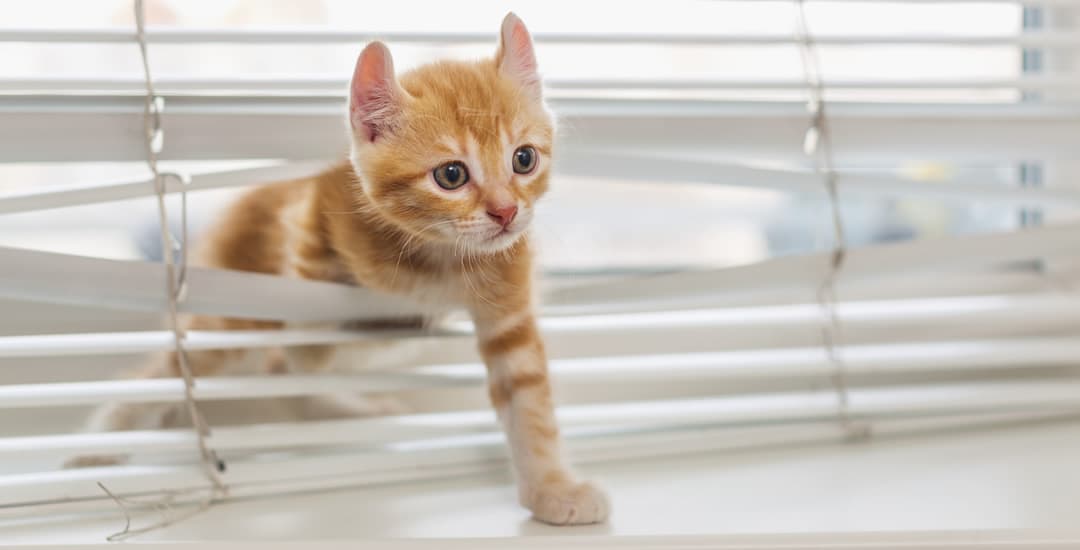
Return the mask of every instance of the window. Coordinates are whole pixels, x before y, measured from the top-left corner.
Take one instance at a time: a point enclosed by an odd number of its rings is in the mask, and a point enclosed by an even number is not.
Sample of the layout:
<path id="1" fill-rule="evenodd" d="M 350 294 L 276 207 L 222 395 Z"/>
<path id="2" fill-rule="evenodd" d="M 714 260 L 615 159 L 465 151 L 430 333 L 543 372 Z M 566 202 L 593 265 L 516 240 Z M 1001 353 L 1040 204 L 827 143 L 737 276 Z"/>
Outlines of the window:
<path id="1" fill-rule="evenodd" d="M 146 1 L 151 74 L 164 103 L 162 169 L 192 176 L 187 195 L 191 246 L 225 203 L 250 184 L 310 173 L 340 155 L 345 82 L 359 47 L 374 36 L 388 40 L 400 70 L 441 57 L 480 57 L 493 51 L 496 24 L 508 8 L 521 15 L 535 35 L 549 102 L 562 123 L 555 187 L 535 222 L 545 283 L 544 327 L 573 452 L 584 464 L 628 457 L 857 438 L 868 425 L 875 437 L 1074 417 L 1075 297 L 1070 293 L 1077 195 L 1068 184 L 1076 171 L 1076 9 L 1066 3 L 805 1 L 806 34 L 799 27 L 800 3 L 791 1 L 531 2 L 346 1 Z M 186 495 L 204 481 L 189 459 L 195 437 L 187 430 L 81 435 L 72 433 L 94 403 L 149 395 L 174 402 L 183 392 L 180 380 L 111 381 L 143 353 L 171 349 L 171 334 L 162 329 L 161 242 L 154 192 L 147 175 L 142 135 L 145 87 L 130 1 L 0 1 L 0 214 L 0 485 L 0 502 L 20 522 L 22 505 L 77 498 L 80 512 L 113 506 L 94 481 L 123 497 L 158 488 Z M 389 372 L 323 376 L 228 378 L 197 386 L 205 402 L 303 396 L 334 390 L 398 392 L 418 402 L 416 414 L 300 423 L 273 402 L 240 422 L 235 404 L 209 403 L 214 445 L 236 468 L 228 474 L 235 498 L 424 477 L 424 471 L 476 472 L 499 463 L 494 420 L 483 407 L 482 379 L 466 321 L 456 318 L 436 333 L 393 333 L 417 340 L 416 356 Z M 340 321 L 362 304 L 373 317 L 401 306 L 390 299 L 339 286 L 193 269 L 187 311 L 305 321 Z M 185 345 L 206 348 L 357 341 L 370 333 L 319 329 L 268 334 L 192 332 Z M 142 462 L 81 476 L 52 467 L 59 456 L 86 449 L 132 451 Z M 806 152 L 814 62 L 820 65 L 825 125 L 832 154 Z M 839 261 L 831 208 L 837 207 L 845 236 Z M 835 173 L 837 204 L 829 200 L 822 158 Z M 167 197 L 172 222 L 180 218 L 180 194 Z"/>

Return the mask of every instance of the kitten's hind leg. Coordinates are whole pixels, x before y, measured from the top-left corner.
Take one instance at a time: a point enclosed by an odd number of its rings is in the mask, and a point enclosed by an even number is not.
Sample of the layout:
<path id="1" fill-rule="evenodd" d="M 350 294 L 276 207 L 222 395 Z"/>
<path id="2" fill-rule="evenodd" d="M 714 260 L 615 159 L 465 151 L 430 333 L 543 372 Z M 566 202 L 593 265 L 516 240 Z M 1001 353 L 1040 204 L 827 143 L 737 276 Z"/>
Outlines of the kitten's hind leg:
<path id="1" fill-rule="evenodd" d="M 143 402 L 121 402 L 105 404 L 92 413 L 85 431 L 92 432 L 151 430 L 166 427 L 175 416 L 183 413 L 182 406 L 175 403 Z M 213 376 L 220 373 L 228 364 L 244 358 L 248 353 L 244 350 L 204 350 L 188 352 L 186 355 L 192 374 L 197 377 Z M 132 377 L 141 379 L 164 378 L 177 378 L 182 375 L 177 354 L 171 351 L 156 357 Z M 74 457 L 63 464 L 67 468 L 110 465 L 124 463 L 130 458 L 124 454 L 112 455 L 87 455 Z M 192 323 L 192 328 L 211 328 L 196 321 Z"/>
<path id="2" fill-rule="evenodd" d="M 162 428 L 166 423 L 166 419 L 176 411 L 176 403 L 108 403 L 96 409 L 91 415 L 85 429 L 86 432 L 128 431 L 133 430 Z M 115 465 L 127 462 L 129 456 L 121 454 L 114 455 L 83 455 L 74 457 L 64 462 L 63 468 L 76 468 Z"/>
<path id="3" fill-rule="evenodd" d="M 300 414 L 308 420 L 379 416 L 401 414 L 408 412 L 409 408 L 398 398 L 389 394 L 331 394 L 308 396 L 302 399 Z M 294 373 L 305 374 L 316 372 L 323 372 L 327 370 L 336 352 L 336 347 L 321 345 L 295 346 L 285 349 L 287 368 Z"/>

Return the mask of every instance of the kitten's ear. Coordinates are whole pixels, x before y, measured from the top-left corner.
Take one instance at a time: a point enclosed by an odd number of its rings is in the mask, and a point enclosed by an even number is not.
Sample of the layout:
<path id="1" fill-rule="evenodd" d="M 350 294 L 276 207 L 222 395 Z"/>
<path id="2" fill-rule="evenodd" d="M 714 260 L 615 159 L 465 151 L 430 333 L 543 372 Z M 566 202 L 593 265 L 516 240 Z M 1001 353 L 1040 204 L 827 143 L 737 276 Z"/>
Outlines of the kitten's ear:
<path id="1" fill-rule="evenodd" d="M 349 113 L 350 125 L 357 136 L 369 142 L 374 142 L 386 133 L 394 128 L 402 114 L 406 94 L 397 82 L 394 72 L 392 57 L 388 49 L 383 43 L 376 41 L 367 45 L 358 57 L 350 86 Z"/>
<path id="2" fill-rule="evenodd" d="M 511 12 L 506 15 L 502 23 L 499 47 L 496 56 L 496 62 L 501 73 L 517 81 L 537 97 L 541 96 L 541 84 L 532 39 L 523 21 Z"/>

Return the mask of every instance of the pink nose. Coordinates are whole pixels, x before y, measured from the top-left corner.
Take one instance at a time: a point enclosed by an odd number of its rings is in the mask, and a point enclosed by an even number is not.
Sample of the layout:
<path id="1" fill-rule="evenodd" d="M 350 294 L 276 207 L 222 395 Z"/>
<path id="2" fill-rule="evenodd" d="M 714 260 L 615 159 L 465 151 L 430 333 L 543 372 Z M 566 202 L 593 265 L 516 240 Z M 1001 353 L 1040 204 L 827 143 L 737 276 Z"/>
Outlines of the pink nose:
<path id="1" fill-rule="evenodd" d="M 508 205 L 499 207 L 489 206 L 486 212 L 491 219 L 505 228 L 512 223 L 517 213 L 518 209 L 516 205 Z"/>

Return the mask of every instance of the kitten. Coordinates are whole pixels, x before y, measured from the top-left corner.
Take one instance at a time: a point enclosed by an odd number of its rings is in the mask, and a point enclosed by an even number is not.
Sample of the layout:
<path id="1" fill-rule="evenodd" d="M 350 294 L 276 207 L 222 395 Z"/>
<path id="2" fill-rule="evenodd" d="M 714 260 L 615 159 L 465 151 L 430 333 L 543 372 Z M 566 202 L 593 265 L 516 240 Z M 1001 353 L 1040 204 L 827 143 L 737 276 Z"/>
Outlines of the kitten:
<path id="1" fill-rule="evenodd" d="M 266 185 L 246 194 L 229 210 L 204 244 L 201 263 L 215 267 L 352 283 L 410 298 L 437 311 L 464 307 L 473 317 L 480 351 L 487 366 L 490 398 L 506 431 L 517 476 L 520 500 L 539 520 L 555 524 L 581 524 L 605 521 L 610 507 L 602 490 L 574 476 L 562 459 L 544 351 L 532 303 L 532 255 L 528 233 L 535 203 L 547 191 L 553 151 L 554 120 L 544 104 L 531 36 L 520 19 L 509 13 L 503 23 L 496 57 L 476 62 L 439 61 L 396 76 L 389 50 L 381 42 L 370 43 L 358 57 L 349 91 L 350 160 L 312 178 Z M 161 426 L 163 405 L 114 404 L 97 411 L 95 423 L 110 431 Z M 189 352 L 189 362 L 196 376 L 211 376 L 254 352 L 215 350 Z M 317 372 L 331 360 L 333 348 L 312 346 L 285 349 L 289 369 Z M 191 330 L 232 330 L 282 328 L 277 322 L 195 317 L 186 324 Z M 169 354 L 140 373 L 142 377 L 177 377 L 176 355 Z M 108 457 L 80 457 L 74 465 L 97 464 Z"/>

